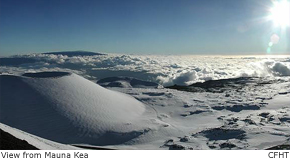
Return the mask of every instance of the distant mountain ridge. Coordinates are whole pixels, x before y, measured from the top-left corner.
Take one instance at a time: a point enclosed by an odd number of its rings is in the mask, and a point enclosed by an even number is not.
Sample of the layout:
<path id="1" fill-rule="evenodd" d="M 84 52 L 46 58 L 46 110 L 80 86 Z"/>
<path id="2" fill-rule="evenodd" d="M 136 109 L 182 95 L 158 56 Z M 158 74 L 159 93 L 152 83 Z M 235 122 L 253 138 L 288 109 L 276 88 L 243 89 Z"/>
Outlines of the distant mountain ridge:
<path id="1" fill-rule="evenodd" d="M 75 56 L 87 56 L 102 55 L 106 55 L 106 54 L 94 52 L 86 51 L 61 51 L 57 52 L 47 52 L 42 54 L 59 54 L 66 55 L 70 57 Z"/>

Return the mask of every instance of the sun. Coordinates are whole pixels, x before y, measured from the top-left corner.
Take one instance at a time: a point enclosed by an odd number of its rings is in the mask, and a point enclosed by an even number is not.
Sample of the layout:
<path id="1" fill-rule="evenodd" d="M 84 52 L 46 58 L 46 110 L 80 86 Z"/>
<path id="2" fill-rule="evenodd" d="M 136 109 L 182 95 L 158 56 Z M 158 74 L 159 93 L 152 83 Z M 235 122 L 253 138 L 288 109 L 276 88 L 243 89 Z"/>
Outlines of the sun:
<path id="1" fill-rule="evenodd" d="M 279 26 L 284 27 L 290 26 L 290 3 L 286 0 L 284 0 L 278 1 L 277 0 L 273 2 L 274 4 L 272 5 L 274 5 L 270 10 L 271 14 L 270 16 L 270 20 L 272 20 L 274 22 L 275 26 Z"/>

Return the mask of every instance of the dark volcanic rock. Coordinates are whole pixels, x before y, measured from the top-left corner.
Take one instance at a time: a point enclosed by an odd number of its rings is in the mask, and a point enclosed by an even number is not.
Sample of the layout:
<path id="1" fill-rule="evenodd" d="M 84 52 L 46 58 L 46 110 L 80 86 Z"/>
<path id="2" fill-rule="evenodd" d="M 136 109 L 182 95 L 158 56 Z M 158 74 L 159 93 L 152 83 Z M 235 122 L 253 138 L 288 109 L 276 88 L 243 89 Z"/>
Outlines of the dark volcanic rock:
<path id="1" fill-rule="evenodd" d="M 252 85 L 255 86 L 263 85 L 271 83 L 273 83 L 274 82 L 267 81 L 260 78 L 250 77 L 241 77 L 239 78 L 226 79 L 214 80 L 210 80 L 205 82 L 201 82 L 195 83 L 191 85 L 187 86 L 181 86 L 177 85 L 166 87 L 167 88 L 173 89 L 190 92 L 207 92 L 218 93 L 222 93 L 226 91 L 236 90 L 240 90 L 246 86 Z M 229 95 L 226 95 L 226 97 L 229 97 Z"/>
<path id="2" fill-rule="evenodd" d="M 235 144 L 229 143 L 224 143 L 220 144 L 220 146 L 221 149 L 228 148 L 229 148 L 229 149 L 237 147 Z"/>
<path id="3" fill-rule="evenodd" d="M 241 140 L 245 138 L 246 134 L 246 132 L 242 130 L 238 129 L 234 129 L 218 128 L 211 128 L 213 129 L 204 130 L 200 132 L 193 135 L 194 136 L 200 136 L 198 135 L 204 136 L 210 140 L 224 140 L 235 139 L 239 139 Z"/>
<path id="4" fill-rule="evenodd" d="M 39 149 L 31 145 L 26 141 L 25 140 L 21 140 L 4 131 L 0 129 L 0 150 L 35 150 Z"/>
<path id="5" fill-rule="evenodd" d="M 152 82 L 140 80 L 135 78 L 127 77 L 123 77 L 119 76 L 121 77 L 110 77 L 102 79 L 97 82 L 98 84 L 104 87 L 118 87 L 140 88 L 144 88 L 142 87 L 149 88 L 158 88 L 159 86 L 159 84 Z M 164 95 L 164 93 L 160 93 L 156 94 L 152 93 L 146 93 L 149 95 L 155 95 L 159 96 L 160 95 Z M 144 94 L 146 94 L 145 92 Z"/>
<path id="6" fill-rule="evenodd" d="M 233 112 L 239 112 L 243 110 L 259 110 L 260 108 L 260 106 L 256 105 L 251 105 L 245 104 L 243 105 L 239 105 L 223 106 L 216 106 L 212 107 L 212 109 L 217 110 L 221 110 L 225 109 Z"/>
<path id="7" fill-rule="evenodd" d="M 288 144 L 282 144 L 284 145 L 279 145 L 268 148 L 265 150 L 290 150 L 290 145 Z"/>
<path id="8" fill-rule="evenodd" d="M 186 148 L 184 146 L 176 144 L 171 145 L 169 146 L 169 150 L 183 150 Z"/>

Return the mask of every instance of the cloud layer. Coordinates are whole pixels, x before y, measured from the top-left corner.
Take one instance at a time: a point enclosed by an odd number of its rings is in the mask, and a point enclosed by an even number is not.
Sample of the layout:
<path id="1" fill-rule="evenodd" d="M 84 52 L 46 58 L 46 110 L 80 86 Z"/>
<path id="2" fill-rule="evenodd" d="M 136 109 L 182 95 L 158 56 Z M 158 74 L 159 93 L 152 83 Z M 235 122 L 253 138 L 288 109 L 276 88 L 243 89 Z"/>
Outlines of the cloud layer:
<path id="1" fill-rule="evenodd" d="M 166 86 L 175 84 L 182 85 L 189 85 L 196 82 L 201 82 L 211 80 L 223 79 L 241 77 L 265 77 L 286 76 L 290 76 L 290 60 L 289 56 L 217 56 L 169 55 L 168 56 L 162 55 L 119 55 L 113 54 L 98 56 L 76 56 L 70 57 L 66 55 L 40 54 L 32 54 L 28 55 L 15 56 L 14 58 L 26 58 L 35 60 L 35 63 L 28 63 L 17 66 L 0 66 L 0 72 L 4 73 L 21 74 L 25 72 L 52 71 L 52 70 L 63 71 L 68 71 L 76 73 L 91 79 L 100 79 L 99 75 L 91 75 L 92 71 L 125 71 L 137 74 L 139 72 L 143 74 L 147 74 L 151 77 L 150 81 L 155 81 Z M 145 75 L 144 80 L 148 79 Z M 104 75 L 109 77 L 111 75 Z M 119 76 L 122 76 L 121 72 Z"/>

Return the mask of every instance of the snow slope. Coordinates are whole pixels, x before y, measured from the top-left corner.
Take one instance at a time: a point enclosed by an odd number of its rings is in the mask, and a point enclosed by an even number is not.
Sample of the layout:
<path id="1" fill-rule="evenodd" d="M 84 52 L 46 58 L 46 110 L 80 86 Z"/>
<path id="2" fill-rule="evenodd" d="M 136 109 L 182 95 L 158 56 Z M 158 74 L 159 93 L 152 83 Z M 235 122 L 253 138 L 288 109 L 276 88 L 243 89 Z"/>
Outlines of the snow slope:
<path id="1" fill-rule="evenodd" d="M 5 75 L 0 75 L 1 89 L 1 102 L 0 107 L 1 111 L 0 122 L 10 126 L 43 138 L 67 144 L 69 143 L 98 145 L 115 144 L 123 143 L 142 134 L 147 127 L 149 122 L 142 120 L 141 116 L 151 114 L 150 109 L 132 97 L 128 95 L 106 89 L 94 83 L 75 74 L 63 72 L 43 72 L 39 73 L 24 74 L 23 76 Z"/>
<path id="2" fill-rule="evenodd" d="M 169 125 L 166 129 L 150 132 L 138 139 L 140 143 L 132 145 L 106 146 L 109 147 L 116 147 L 124 149 L 132 148 L 145 149 L 242 149 L 266 149 L 278 145 L 285 144 L 290 145 L 290 106 L 289 102 L 290 96 L 290 80 L 288 76 L 276 81 L 260 82 L 259 79 L 254 82 L 251 81 L 246 84 L 241 83 L 231 87 L 230 86 L 220 87 L 219 91 L 214 92 L 211 89 L 189 92 L 165 88 L 161 89 L 139 88 L 121 88 L 115 87 L 110 89 L 130 94 L 145 104 L 152 106 L 156 111 L 158 118 Z M 237 81 L 235 80 L 226 80 L 229 81 Z"/>
<path id="3" fill-rule="evenodd" d="M 122 149 L 264 149 L 283 144 L 290 144 L 290 106 L 289 102 L 290 94 L 290 77 L 280 77 L 272 80 L 256 78 L 236 79 L 213 81 L 203 84 L 196 84 L 194 88 L 202 88 L 202 90 L 183 91 L 166 88 L 136 88 L 110 87 L 104 88 L 75 74 L 64 72 L 43 72 L 26 74 L 22 76 L 8 75 L 0 75 L 0 101 L 0 122 L 34 135 L 48 140 L 66 144 L 77 144 L 83 146 L 105 146 L 105 148 Z M 110 79 L 114 83 L 114 79 Z"/>

